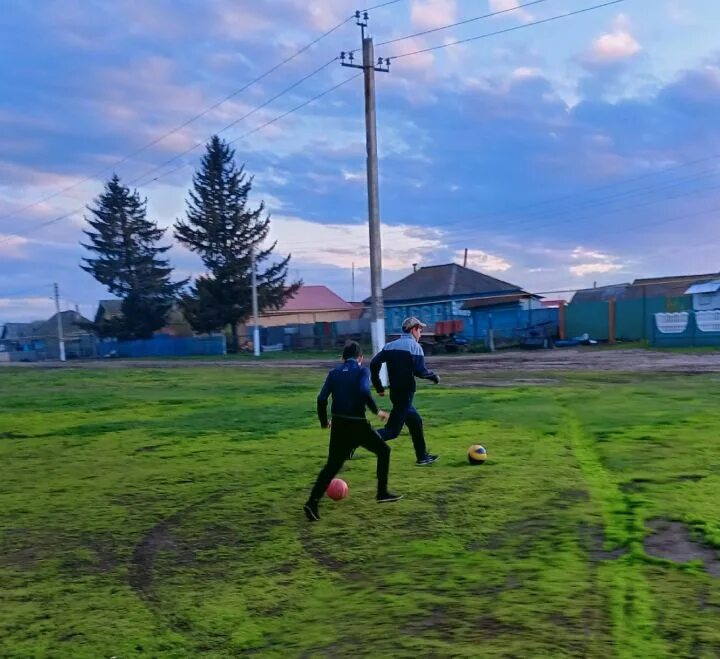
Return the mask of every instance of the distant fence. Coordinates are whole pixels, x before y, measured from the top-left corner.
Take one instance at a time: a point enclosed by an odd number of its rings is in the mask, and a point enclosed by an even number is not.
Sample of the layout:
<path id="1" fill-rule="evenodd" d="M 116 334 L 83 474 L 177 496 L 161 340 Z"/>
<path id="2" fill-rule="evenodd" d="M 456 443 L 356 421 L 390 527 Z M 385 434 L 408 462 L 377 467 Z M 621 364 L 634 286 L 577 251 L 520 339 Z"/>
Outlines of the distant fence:
<path id="1" fill-rule="evenodd" d="M 652 338 L 652 344 L 661 347 L 712 346 L 720 346 L 720 311 L 701 311 L 693 312 L 658 313 L 654 315 L 654 330 Z"/>
<path id="2" fill-rule="evenodd" d="M 368 343 L 370 339 L 370 322 L 366 319 L 344 321 L 321 322 L 306 324 L 293 324 L 275 327 L 260 328 L 261 346 L 280 346 L 286 350 L 320 349 L 341 346 L 348 339 L 356 340 L 362 343 Z M 246 337 L 251 340 L 252 336 Z"/>
<path id="3" fill-rule="evenodd" d="M 654 315 L 660 313 L 689 311 L 693 300 L 689 295 L 679 297 L 664 297 L 642 298 L 615 301 L 614 314 L 614 339 L 630 341 L 652 339 L 655 330 Z M 610 339 L 611 309 L 611 301 L 574 302 L 567 306 L 565 331 L 566 337 L 574 337 L 589 333 L 591 338 L 603 341 Z"/>
<path id="4" fill-rule="evenodd" d="M 97 344 L 98 356 L 104 358 L 115 357 L 130 358 L 153 357 L 177 357 L 201 355 L 226 355 L 226 340 L 224 335 L 217 335 L 197 337 L 170 337 L 161 335 L 147 340 L 121 341 L 102 341 Z"/>

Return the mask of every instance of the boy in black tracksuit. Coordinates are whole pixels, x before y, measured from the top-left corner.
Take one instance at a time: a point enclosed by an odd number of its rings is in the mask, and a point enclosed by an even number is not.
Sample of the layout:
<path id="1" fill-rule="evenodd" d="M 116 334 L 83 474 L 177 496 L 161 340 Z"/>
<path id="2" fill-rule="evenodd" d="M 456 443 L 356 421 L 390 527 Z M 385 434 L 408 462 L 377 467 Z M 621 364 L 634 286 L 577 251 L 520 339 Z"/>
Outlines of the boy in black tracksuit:
<path id="1" fill-rule="evenodd" d="M 416 455 L 416 466 L 427 466 L 436 461 L 439 456 L 430 454 L 427 450 L 425 442 L 422 418 L 413 405 L 413 400 L 416 389 L 415 377 L 426 379 L 438 384 L 440 378 L 425 366 L 424 353 L 419 341 L 424 324 L 414 317 L 404 319 L 402 326 L 403 334 L 399 339 L 386 344 L 380 352 L 372 359 L 370 367 L 372 382 L 379 395 L 384 396 L 384 389 L 379 374 L 383 363 L 387 364 L 392 409 L 385 427 L 377 432 L 385 441 L 397 438 L 404 424 L 408 426 Z"/>
<path id="2" fill-rule="evenodd" d="M 365 418 L 365 406 L 382 418 L 387 419 L 387 413 L 379 411 L 370 391 L 370 376 L 367 368 L 362 368 L 362 354 L 357 342 L 348 342 L 343 351 L 343 364 L 330 371 L 317 399 L 317 413 L 322 428 L 331 427 L 331 433 L 327 463 L 320 472 L 303 510 L 310 521 L 319 521 L 318 503 L 331 481 L 339 471 L 345 461 L 358 446 L 362 446 L 377 455 L 377 501 L 381 503 L 400 500 L 401 496 L 390 493 L 387 489 L 390 449 Z M 327 421 L 327 401 L 332 395 L 332 424 Z"/>

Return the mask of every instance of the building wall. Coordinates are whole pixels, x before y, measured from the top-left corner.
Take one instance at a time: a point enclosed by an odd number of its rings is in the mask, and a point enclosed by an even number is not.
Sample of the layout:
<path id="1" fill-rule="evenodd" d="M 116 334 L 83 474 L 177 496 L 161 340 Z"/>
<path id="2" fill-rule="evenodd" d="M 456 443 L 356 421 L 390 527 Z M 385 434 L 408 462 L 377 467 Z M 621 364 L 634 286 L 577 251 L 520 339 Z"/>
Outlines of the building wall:
<path id="1" fill-rule="evenodd" d="M 693 295 L 693 309 L 697 311 L 711 310 L 720 309 L 720 292 L 716 293 L 702 293 Z"/>
<path id="2" fill-rule="evenodd" d="M 311 325 L 320 322 L 338 322 L 351 320 L 353 310 L 349 309 L 348 310 L 326 311 L 315 311 L 288 313 L 268 314 L 260 315 L 258 319 L 261 327 L 281 327 L 287 325 Z M 247 333 L 248 329 L 252 330 L 252 319 L 244 324 L 240 324 L 239 329 L 241 334 Z"/>
<path id="3" fill-rule="evenodd" d="M 429 326 L 427 330 L 432 331 L 435 323 L 439 321 L 455 320 L 459 319 L 464 321 L 465 328 L 463 335 L 470 330 L 471 320 L 470 311 L 461 309 L 464 300 L 469 298 L 465 298 L 423 304 L 413 303 L 404 304 L 392 303 L 385 303 L 385 317 L 386 333 L 393 334 L 401 332 L 402 321 L 409 316 L 414 316 Z"/>

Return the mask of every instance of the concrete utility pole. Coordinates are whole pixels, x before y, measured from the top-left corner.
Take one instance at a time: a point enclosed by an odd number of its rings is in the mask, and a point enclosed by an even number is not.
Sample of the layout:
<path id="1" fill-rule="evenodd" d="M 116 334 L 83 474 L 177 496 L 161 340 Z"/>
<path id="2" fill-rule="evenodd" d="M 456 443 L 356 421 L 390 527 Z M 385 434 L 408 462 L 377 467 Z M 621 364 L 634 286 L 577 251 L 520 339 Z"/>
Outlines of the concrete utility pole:
<path id="1" fill-rule="evenodd" d="M 261 353 L 260 350 L 260 339 L 258 315 L 257 275 L 255 252 L 255 247 L 251 248 L 252 288 L 253 325 L 253 348 L 255 357 L 259 357 Z"/>
<path id="2" fill-rule="evenodd" d="M 60 308 L 59 291 L 58 283 L 54 283 L 54 296 L 55 300 L 59 347 L 59 355 L 62 362 L 66 361 L 65 346 L 63 333 L 62 320 Z"/>
<path id="3" fill-rule="evenodd" d="M 364 76 L 365 116 L 366 130 L 367 176 L 369 223 L 370 270 L 371 278 L 371 333 L 374 353 L 380 352 L 385 343 L 385 323 L 382 287 L 382 256 L 379 208 L 379 193 L 377 147 L 375 84 L 375 72 L 389 72 L 390 59 L 379 58 L 375 64 L 373 41 L 371 37 L 365 37 L 365 31 L 369 18 L 368 13 L 358 11 L 355 15 L 357 24 L 361 29 L 363 59 L 361 65 L 354 63 L 354 51 L 340 53 L 341 66 L 363 69 Z"/>

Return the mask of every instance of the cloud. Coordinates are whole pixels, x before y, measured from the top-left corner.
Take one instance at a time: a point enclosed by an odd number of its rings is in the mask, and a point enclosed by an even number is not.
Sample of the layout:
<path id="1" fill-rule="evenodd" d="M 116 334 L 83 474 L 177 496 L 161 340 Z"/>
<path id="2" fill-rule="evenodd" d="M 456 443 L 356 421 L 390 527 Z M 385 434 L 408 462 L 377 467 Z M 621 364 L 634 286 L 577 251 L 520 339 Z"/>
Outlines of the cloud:
<path id="1" fill-rule="evenodd" d="M 353 263 L 359 268 L 369 268 L 368 228 L 366 223 L 357 224 L 321 223 L 297 217 L 274 215 L 268 241 L 278 240 L 277 254 L 293 253 L 293 262 L 322 265 L 350 269 Z M 423 229 L 410 225 L 393 225 L 383 224 L 381 228 L 383 249 L 383 270 L 406 270 L 413 264 L 427 260 L 435 250 L 442 246 L 442 237 L 439 231 Z"/>
<path id="2" fill-rule="evenodd" d="M 29 241 L 23 237 L 0 233 L 0 256 L 10 259 L 27 259 L 30 254 L 23 249 Z"/>
<path id="3" fill-rule="evenodd" d="M 30 297 L 8 298 L 0 297 L 0 316 L 3 322 L 28 322 L 31 320 L 46 320 L 55 312 L 54 304 L 49 295 L 44 297 Z"/>
<path id="4" fill-rule="evenodd" d="M 437 28 L 457 21 L 457 9 L 455 0 L 415 0 L 411 7 L 411 20 L 414 27 L 420 30 L 431 29 Z"/>
<path id="5" fill-rule="evenodd" d="M 618 258 L 596 250 L 588 249 L 581 247 L 576 247 L 571 254 L 571 258 L 575 260 L 587 260 L 587 261 L 576 265 L 570 266 L 569 271 L 575 276 L 580 277 L 592 274 L 601 274 L 623 270 L 623 265 L 616 263 Z"/>
<path id="6" fill-rule="evenodd" d="M 618 264 L 600 263 L 587 263 L 570 267 L 570 272 L 576 276 L 580 277 L 590 274 L 599 274 L 622 270 L 623 266 Z"/>
<path id="7" fill-rule="evenodd" d="M 489 254 L 481 250 L 469 249 L 468 254 L 467 263 L 469 268 L 474 268 L 486 272 L 505 272 L 513 266 L 510 262 L 499 256 Z M 455 252 L 453 260 L 461 263 L 464 258 L 464 250 L 459 250 Z"/>
<path id="8" fill-rule="evenodd" d="M 531 22 L 535 17 L 525 9 L 517 9 L 520 3 L 519 0 L 489 0 L 490 12 L 498 12 L 516 9 L 516 11 L 508 11 L 508 15 L 512 16 L 523 22 Z"/>
<path id="9" fill-rule="evenodd" d="M 594 39 L 585 60 L 590 64 L 597 66 L 613 65 L 630 58 L 640 52 L 641 46 L 631 33 L 630 21 L 625 14 L 619 14 L 614 21 L 612 31 L 601 35 Z"/>

